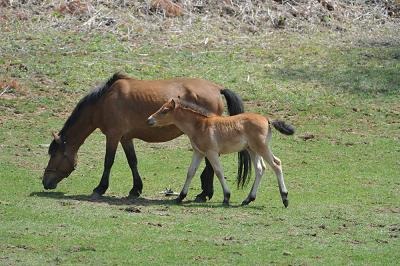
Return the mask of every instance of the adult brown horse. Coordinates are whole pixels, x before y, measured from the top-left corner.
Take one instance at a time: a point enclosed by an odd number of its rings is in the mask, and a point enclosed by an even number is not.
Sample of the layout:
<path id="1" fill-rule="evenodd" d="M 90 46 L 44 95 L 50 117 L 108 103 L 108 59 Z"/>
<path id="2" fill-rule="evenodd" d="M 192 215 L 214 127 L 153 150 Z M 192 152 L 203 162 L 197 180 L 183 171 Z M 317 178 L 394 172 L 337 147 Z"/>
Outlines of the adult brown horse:
<path id="1" fill-rule="evenodd" d="M 221 115 L 224 108 L 221 94 L 225 97 L 229 114 L 234 115 L 243 112 L 243 103 L 239 96 L 230 90 L 206 80 L 184 78 L 165 80 L 139 80 L 117 73 L 112 76 L 103 86 L 97 88 L 81 99 L 59 133 L 54 135 L 54 139 L 51 143 L 48 151 L 50 159 L 44 173 L 42 182 L 45 189 L 54 189 L 61 180 L 69 176 L 77 164 L 77 152 L 86 139 L 95 129 L 99 128 L 106 137 L 106 151 L 104 163 L 104 170 L 99 184 L 93 191 L 92 197 L 96 198 L 104 194 L 108 188 L 110 171 L 113 164 L 118 143 L 121 143 L 133 175 L 133 187 L 129 193 L 129 197 L 138 197 L 142 192 L 143 184 L 137 168 L 137 159 L 133 143 L 133 138 L 137 138 L 147 142 L 163 142 L 171 140 L 183 134 L 176 126 L 170 126 L 159 128 L 149 127 L 146 122 L 147 117 L 159 109 L 168 99 L 179 96 L 184 100 L 201 106 L 211 113 Z M 213 196 L 213 178 L 214 172 L 210 164 L 206 159 L 206 167 L 201 175 L 202 191 L 197 197 L 196 201 L 204 201 Z M 251 170 L 250 157 L 247 151 L 238 152 L 238 165 L 239 175 L 246 177 Z"/>

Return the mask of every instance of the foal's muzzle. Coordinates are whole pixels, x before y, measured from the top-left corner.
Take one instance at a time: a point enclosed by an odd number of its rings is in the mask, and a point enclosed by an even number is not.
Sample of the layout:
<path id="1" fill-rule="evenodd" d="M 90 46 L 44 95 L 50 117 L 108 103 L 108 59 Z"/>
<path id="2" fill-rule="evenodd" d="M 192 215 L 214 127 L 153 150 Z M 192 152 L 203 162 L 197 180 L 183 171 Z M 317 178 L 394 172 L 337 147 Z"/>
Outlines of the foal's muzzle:
<path id="1" fill-rule="evenodd" d="M 147 124 L 150 126 L 154 126 L 156 123 L 155 119 L 154 118 L 150 116 L 147 120 Z"/>

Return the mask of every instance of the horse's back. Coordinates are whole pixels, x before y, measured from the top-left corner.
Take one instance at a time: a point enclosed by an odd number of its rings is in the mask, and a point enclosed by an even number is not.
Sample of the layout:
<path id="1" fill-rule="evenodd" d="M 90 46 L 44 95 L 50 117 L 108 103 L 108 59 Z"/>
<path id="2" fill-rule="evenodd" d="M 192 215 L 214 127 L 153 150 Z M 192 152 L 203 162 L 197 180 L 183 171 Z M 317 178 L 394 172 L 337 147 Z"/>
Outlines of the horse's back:
<path id="1" fill-rule="evenodd" d="M 181 78 L 162 80 L 139 80 L 127 77 L 124 77 L 114 82 L 110 91 L 99 105 L 100 112 L 98 117 L 101 125 L 100 129 L 104 132 L 108 130 L 121 131 L 128 138 L 138 138 L 150 142 L 154 141 L 159 142 L 170 140 L 182 134 L 175 126 L 160 128 L 150 128 L 146 123 L 147 117 L 156 111 L 169 99 L 179 97 L 184 100 L 195 103 L 205 108 L 212 113 L 218 114 L 222 114 L 223 110 L 223 102 L 220 95 L 220 91 L 222 87 L 207 80 L 190 78 Z"/>

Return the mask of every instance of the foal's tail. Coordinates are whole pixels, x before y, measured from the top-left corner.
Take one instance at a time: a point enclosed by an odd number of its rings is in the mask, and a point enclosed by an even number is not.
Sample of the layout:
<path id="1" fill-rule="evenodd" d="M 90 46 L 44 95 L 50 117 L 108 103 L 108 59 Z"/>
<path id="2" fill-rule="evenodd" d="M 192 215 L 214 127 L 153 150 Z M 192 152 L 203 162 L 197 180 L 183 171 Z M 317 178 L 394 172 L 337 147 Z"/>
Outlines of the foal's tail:
<path id="1" fill-rule="evenodd" d="M 276 129 L 281 133 L 287 135 L 293 135 L 295 133 L 295 129 L 292 125 L 288 124 L 281 120 L 275 120 L 270 123 L 274 126 L 275 130 Z"/>
<path id="2" fill-rule="evenodd" d="M 250 155 L 247 150 L 243 150 L 238 153 L 238 162 L 237 183 L 238 187 L 242 187 L 243 188 L 245 184 L 247 184 L 251 175 L 252 168 Z M 221 89 L 221 93 L 225 98 L 227 103 L 228 111 L 229 115 L 236 115 L 242 113 L 244 113 L 244 109 L 243 102 L 239 95 L 232 91 L 228 89 Z"/>

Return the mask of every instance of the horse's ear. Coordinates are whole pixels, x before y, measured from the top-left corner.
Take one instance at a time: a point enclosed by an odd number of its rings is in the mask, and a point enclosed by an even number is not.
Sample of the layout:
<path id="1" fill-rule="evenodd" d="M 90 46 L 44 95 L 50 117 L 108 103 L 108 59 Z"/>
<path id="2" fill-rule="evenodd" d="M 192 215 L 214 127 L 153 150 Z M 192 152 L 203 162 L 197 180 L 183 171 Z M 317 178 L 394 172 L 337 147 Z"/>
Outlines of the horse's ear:
<path id="1" fill-rule="evenodd" d="M 53 132 L 52 133 L 53 137 L 56 142 L 56 143 L 61 144 L 62 144 L 62 141 L 60 137 L 57 133 Z"/>

